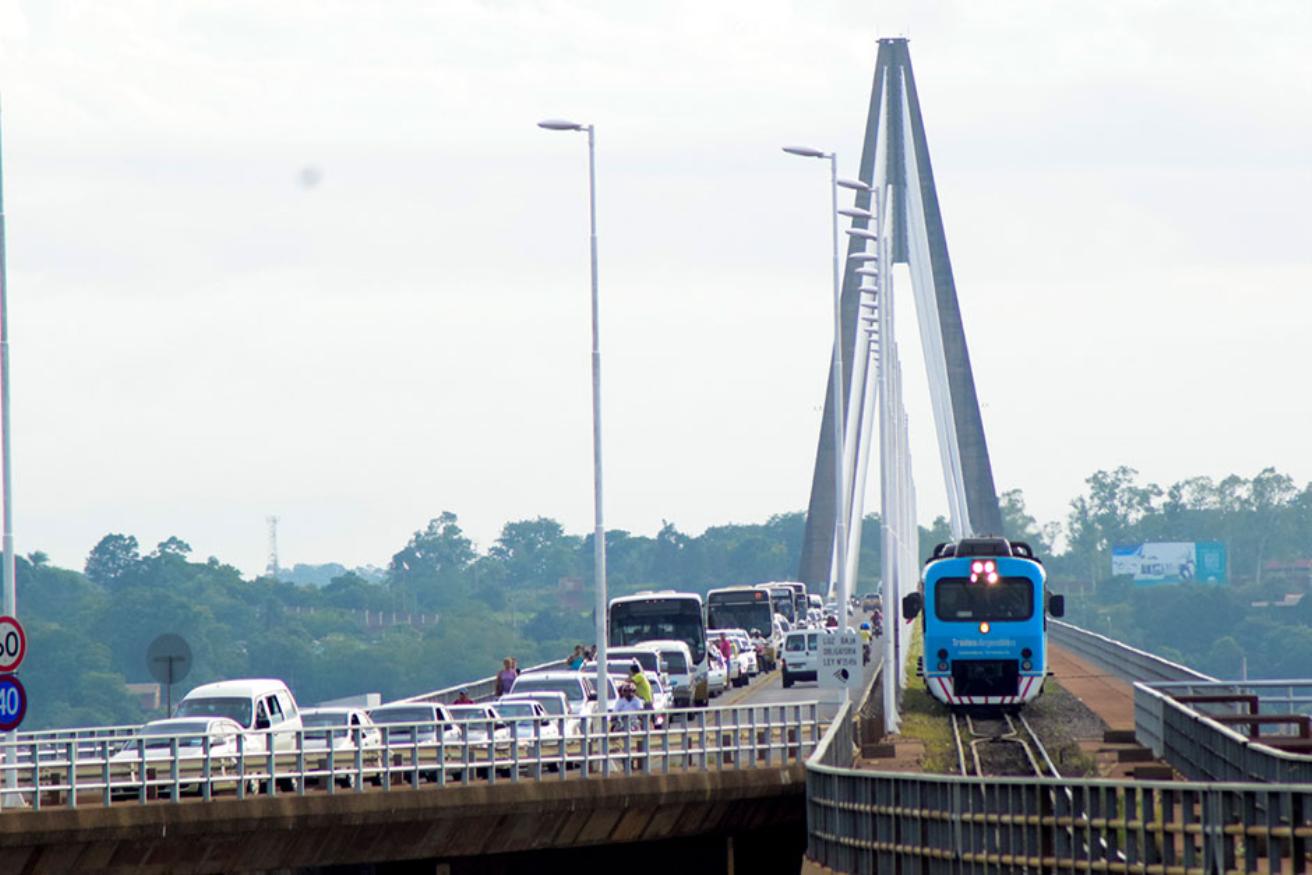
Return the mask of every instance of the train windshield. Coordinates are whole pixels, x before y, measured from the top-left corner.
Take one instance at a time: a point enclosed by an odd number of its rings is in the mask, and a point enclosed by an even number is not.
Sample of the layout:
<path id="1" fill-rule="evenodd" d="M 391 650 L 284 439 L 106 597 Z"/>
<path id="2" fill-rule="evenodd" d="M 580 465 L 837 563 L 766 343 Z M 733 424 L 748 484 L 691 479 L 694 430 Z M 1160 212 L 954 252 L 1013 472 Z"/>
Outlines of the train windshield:
<path id="1" fill-rule="evenodd" d="M 1026 577 L 1007 577 L 993 584 L 950 578 L 940 579 L 934 587 L 935 613 L 938 620 L 948 622 L 971 621 L 1021 621 L 1029 619 L 1033 614 L 1033 582 Z"/>

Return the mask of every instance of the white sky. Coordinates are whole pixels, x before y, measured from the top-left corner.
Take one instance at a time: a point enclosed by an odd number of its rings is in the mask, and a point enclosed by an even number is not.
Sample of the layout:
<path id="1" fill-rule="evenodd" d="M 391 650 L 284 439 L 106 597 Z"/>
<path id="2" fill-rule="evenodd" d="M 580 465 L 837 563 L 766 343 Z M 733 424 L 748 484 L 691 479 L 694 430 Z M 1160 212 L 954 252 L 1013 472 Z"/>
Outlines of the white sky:
<path id="1" fill-rule="evenodd" d="M 1277 466 L 1303 482 L 1312 479 L 1306 377 L 1312 289 L 1312 3 L 1112 0 L 1093 2 L 611 2 L 69 2 L 0 0 L 0 49 L 13 367 L 17 544 L 75 568 L 106 531 L 135 533 L 147 548 L 172 533 L 252 574 L 265 563 L 265 515 L 279 513 L 282 562 L 384 563 L 428 519 L 449 508 L 483 548 L 507 519 L 551 515 L 577 533 L 591 529 L 585 140 L 535 128 L 541 117 L 572 116 L 598 125 L 608 526 L 650 534 L 667 518 L 687 532 L 806 506 L 831 334 L 826 168 L 779 152 L 794 141 L 838 150 L 847 176 L 856 172 L 878 37 L 908 33 L 998 487 L 1021 487 L 1040 520 L 1060 518 L 1092 470 L 1128 463 L 1156 481 Z M 945 509 L 917 346 L 904 342 L 922 520 Z M 319 186 L 297 184 L 304 166 L 323 170 Z"/>

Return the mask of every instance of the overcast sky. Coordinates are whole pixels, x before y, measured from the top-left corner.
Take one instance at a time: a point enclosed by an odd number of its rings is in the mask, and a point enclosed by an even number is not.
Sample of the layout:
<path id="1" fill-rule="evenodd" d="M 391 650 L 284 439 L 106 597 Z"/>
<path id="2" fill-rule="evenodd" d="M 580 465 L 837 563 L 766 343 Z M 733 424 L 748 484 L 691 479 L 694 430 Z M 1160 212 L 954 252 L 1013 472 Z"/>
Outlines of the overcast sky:
<path id="1" fill-rule="evenodd" d="M 265 565 L 266 515 L 279 514 L 282 562 L 385 563 L 418 527 L 447 508 L 484 549 L 507 520 L 546 514 L 580 534 L 592 528 L 585 139 L 535 128 L 548 115 L 597 124 L 608 526 L 651 535 L 665 518 L 687 532 L 806 506 L 831 339 L 826 167 L 780 153 L 791 142 L 838 149 L 845 173 L 856 172 L 878 37 L 908 34 L 998 488 L 1021 487 L 1039 519 L 1060 519 L 1092 470 L 1127 463 L 1157 482 L 1278 467 L 1302 483 L 1312 479 L 1307 373 L 1312 319 L 1312 3 L 1111 0 L 1092 2 L 555 2 L 78 2 L 2 0 L 0 51 L 12 354 L 17 547 L 77 568 L 105 532 L 134 533 L 147 548 L 172 533 L 252 574 Z M 904 351 L 922 521 L 946 509 L 906 286 Z"/>

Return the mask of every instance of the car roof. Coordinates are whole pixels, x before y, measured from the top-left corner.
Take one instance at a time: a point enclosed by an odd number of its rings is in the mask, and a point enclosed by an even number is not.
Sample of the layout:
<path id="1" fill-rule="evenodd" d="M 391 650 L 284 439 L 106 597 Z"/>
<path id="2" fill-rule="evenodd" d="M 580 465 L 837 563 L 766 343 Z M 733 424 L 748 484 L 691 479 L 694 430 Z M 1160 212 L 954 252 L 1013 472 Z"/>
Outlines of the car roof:
<path id="1" fill-rule="evenodd" d="M 581 682 L 581 673 L 576 671 L 528 671 L 519 675 L 516 680 L 520 678 L 525 678 L 555 680 L 576 680 Z"/>
<path id="2" fill-rule="evenodd" d="M 679 649 L 687 650 L 690 655 L 691 651 L 686 642 L 673 639 L 653 639 L 632 646 L 636 648 L 656 650 Z"/>
<path id="3" fill-rule="evenodd" d="M 191 726 L 200 721 L 210 725 L 217 724 L 230 724 L 239 730 L 243 728 L 240 724 L 230 718 L 213 716 L 197 716 L 193 717 L 186 717 L 164 718 L 147 722 L 140 728 L 143 733 L 149 729 L 169 728 L 173 726 L 186 724 Z"/>
<path id="4" fill-rule="evenodd" d="M 567 700 L 568 698 L 565 693 L 558 691 L 545 691 L 525 691 L 516 693 L 514 692 L 501 696 L 500 699 L 520 700 L 539 699 L 546 697 L 559 697 Z"/>
<path id="5" fill-rule="evenodd" d="M 287 685 L 282 680 L 266 678 L 253 678 L 251 679 L 238 679 L 214 682 L 197 686 L 187 693 L 184 699 L 205 696 L 230 696 L 246 698 L 265 695 L 272 692 L 289 691 Z"/>

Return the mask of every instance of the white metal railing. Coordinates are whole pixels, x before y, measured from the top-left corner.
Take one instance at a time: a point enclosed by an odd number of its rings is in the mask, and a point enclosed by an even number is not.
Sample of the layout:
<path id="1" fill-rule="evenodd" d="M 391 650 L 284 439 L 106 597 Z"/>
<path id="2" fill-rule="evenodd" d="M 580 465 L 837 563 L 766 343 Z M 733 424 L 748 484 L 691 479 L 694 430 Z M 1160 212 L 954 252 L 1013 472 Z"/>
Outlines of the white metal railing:
<path id="1" fill-rule="evenodd" d="M 266 730 L 215 740 L 208 733 L 56 742 L 32 740 L 1 744 L 0 786 L 6 802 L 0 813 L 15 810 L 180 800 L 185 795 L 236 798 L 312 792 L 388 792 L 404 786 L 563 780 L 572 773 L 582 779 L 695 770 L 730 770 L 800 764 L 817 747 L 823 730 L 816 702 L 634 712 L 606 716 L 482 719 L 448 723 L 389 724 L 373 728 Z M 577 720 L 578 732 L 565 731 Z"/>

